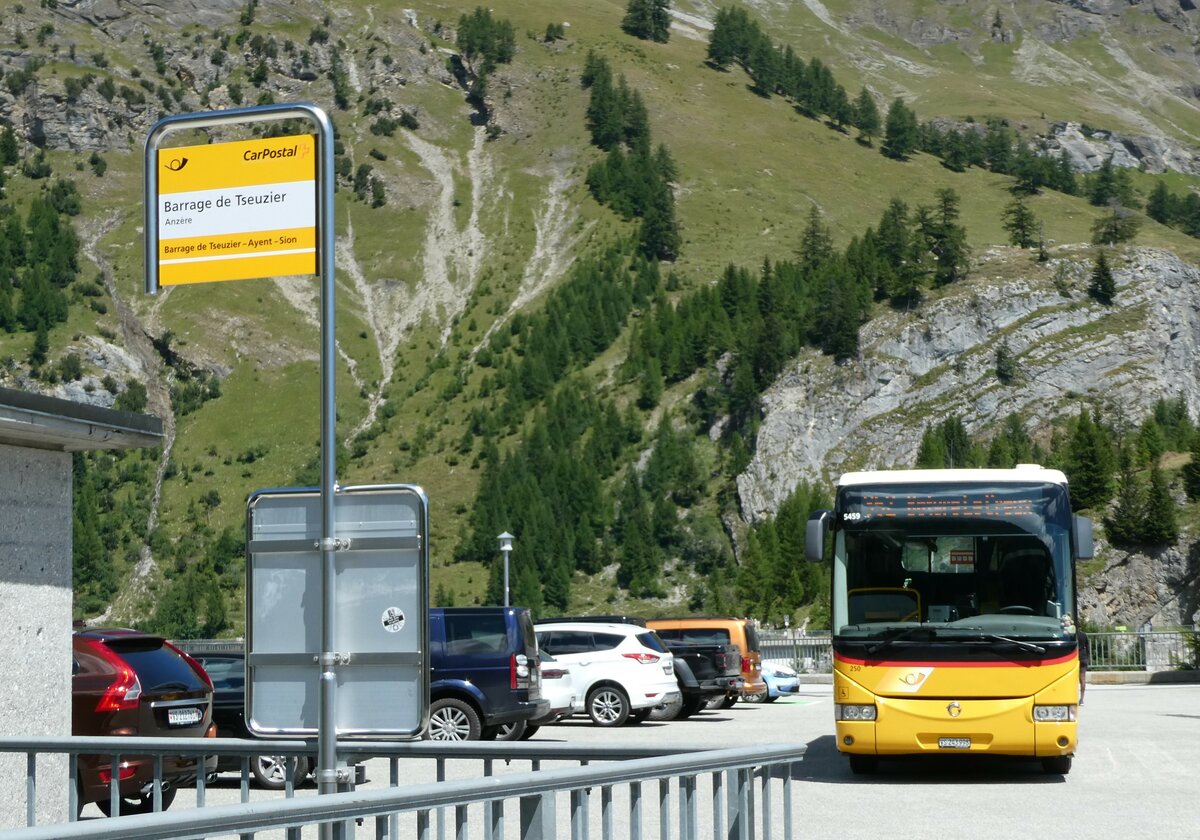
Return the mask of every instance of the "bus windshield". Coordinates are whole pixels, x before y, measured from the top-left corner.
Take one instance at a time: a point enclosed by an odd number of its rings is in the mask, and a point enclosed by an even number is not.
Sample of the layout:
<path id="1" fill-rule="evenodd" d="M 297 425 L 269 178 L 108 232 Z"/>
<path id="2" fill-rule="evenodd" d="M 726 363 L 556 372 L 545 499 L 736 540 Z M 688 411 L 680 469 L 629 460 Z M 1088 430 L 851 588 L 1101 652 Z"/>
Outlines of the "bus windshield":
<path id="1" fill-rule="evenodd" d="M 846 638 L 881 638 L 919 626 L 933 638 L 953 638 L 959 634 L 1001 634 L 1007 637 L 1058 639 L 1073 631 L 1074 602 L 1070 512 L 1066 489 L 1054 483 L 903 484 L 842 487 L 839 491 L 834 523 L 833 622 L 838 634 Z"/>

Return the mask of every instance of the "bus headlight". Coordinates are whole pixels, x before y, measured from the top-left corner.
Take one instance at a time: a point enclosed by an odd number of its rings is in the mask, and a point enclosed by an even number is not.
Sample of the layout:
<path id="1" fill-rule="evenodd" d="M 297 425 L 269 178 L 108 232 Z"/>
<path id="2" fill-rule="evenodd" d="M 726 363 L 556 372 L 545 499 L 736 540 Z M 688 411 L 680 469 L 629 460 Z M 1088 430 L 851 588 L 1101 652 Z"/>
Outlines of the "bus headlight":
<path id="1" fill-rule="evenodd" d="M 835 704 L 835 720 L 856 721 L 874 721 L 876 718 L 876 708 L 874 705 L 860 704 Z"/>
<path id="2" fill-rule="evenodd" d="M 1076 718 L 1076 707 L 1073 705 L 1035 705 L 1033 708 L 1033 717 L 1035 721 L 1042 722 L 1061 722 L 1074 721 Z"/>

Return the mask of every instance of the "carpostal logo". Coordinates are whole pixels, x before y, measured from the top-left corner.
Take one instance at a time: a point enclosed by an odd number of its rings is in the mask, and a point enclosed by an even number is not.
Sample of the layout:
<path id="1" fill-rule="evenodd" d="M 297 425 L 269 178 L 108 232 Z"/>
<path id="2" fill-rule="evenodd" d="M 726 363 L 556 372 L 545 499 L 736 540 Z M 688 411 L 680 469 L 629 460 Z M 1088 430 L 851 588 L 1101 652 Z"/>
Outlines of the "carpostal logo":
<path id="1" fill-rule="evenodd" d="M 261 161 L 274 159 L 293 158 L 300 155 L 298 144 L 286 147 L 257 149 L 259 150 L 247 149 L 243 154 L 244 161 Z M 307 147 L 304 152 L 307 153 Z"/>

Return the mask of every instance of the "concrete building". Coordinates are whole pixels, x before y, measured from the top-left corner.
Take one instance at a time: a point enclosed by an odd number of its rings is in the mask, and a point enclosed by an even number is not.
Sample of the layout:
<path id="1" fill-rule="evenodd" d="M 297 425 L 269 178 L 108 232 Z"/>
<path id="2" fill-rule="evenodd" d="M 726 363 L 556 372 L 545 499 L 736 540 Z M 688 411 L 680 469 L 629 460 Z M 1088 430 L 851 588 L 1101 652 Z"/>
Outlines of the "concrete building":
<path id="1" fill-rule="evenodd" d="M 163 440 L 162 423 L 158 418 L 96 407 L 0 387 L 0 603 L 5 621 L 0 636 L 0 674 L 7 689 L 0 693 L 0 736 L 67 736 L 71 734 L 72 608 L 72 451 L 109 450 L 159 446 Z M 37 823 L 63 822 L 68 805 L 66 757 L 44 757 L 37 764 Z M 25 756 L 0 753 L 0 830 L 26 825 Z"/>

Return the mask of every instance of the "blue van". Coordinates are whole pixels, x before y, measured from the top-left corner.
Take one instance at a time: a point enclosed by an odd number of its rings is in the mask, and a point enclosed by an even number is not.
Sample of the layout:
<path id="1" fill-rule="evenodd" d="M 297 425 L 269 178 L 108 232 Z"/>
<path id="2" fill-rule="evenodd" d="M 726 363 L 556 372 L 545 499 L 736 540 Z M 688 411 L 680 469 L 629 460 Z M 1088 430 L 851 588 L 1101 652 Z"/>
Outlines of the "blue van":
<path id="1" fill-rule="evenodd" d="M 538 651 L 532 618 L 527 608 L 470 607 L 466 608 L 429 608 L 430 646 L 430 713 L 427 737 L 433 740 L 491 740 L 502 733 L 509 738 L 520 737 L 528 720 L 545 716 L 549 711 L 549 700 L 542 698 Z"/>

